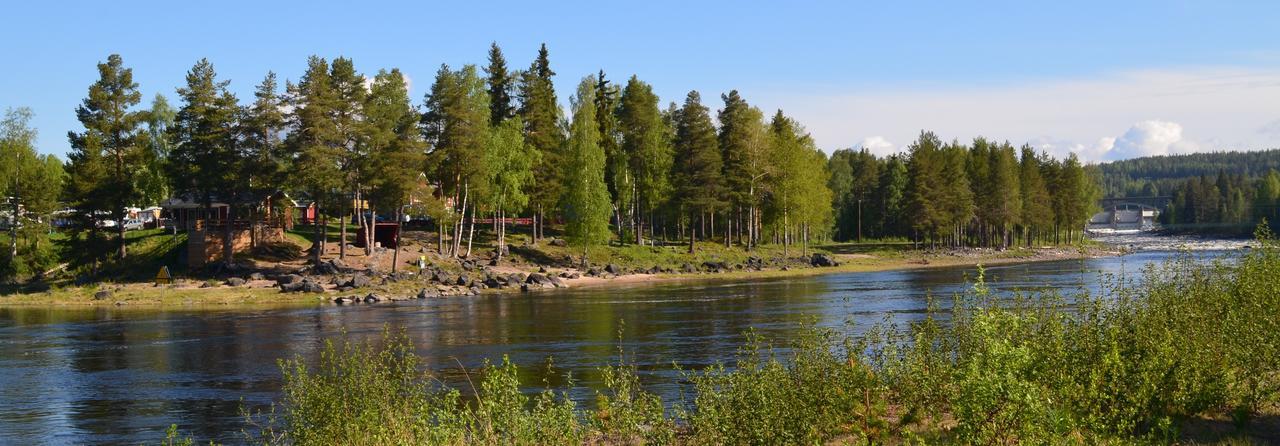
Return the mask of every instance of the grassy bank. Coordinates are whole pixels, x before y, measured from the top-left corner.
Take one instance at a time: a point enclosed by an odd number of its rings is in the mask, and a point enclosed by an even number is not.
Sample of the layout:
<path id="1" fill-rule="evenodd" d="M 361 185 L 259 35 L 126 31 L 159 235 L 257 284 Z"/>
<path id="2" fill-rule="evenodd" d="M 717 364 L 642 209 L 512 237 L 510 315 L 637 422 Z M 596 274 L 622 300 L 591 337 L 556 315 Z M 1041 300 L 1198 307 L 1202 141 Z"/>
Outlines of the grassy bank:
<path id="1" fill-rule="evenodd" d="M 592 247 L 588 257 L 596 268 L 613 263 L 629 273 L 612 279 L 588 278 L 570 281 L 572 286 L 628 286 L 637 282 L 712 280 L 748 280 L 852 272 L 1057 260 L 1113 254 L 1095 247 L 993 250 L 915 250 L 910 243 L 899 243 L 830 244 L 810 247 L 807 252 L 829 254 L 841 263 L 833 267 L 810 267 L 800 248 L 765 245 L 749 251 L 716 243 L 698 243 L 696 254 L 689 254 L 686 246 L 650 246 L 620 245 Z M 113 267 L 117 275 L 105 275 L 98 280 L 81 286 L 68 279 L 42 285 L 0 289 L 0 306 L 123 306 L 129 308 L 180 306 L 279 306 L 312 305 L 331 301 L 334 292 L 319 294 L 280 293 L 272 281 L 260 281 L 234 287 L 225 285 L 225 275 L 188 275 L 178 267 L 171 267 L 178 283 L 171 285 L 156 285 L 150 280 L 162 266 L 175 264 L 175 244 L 183 235 L 174 236 L 154 231 L 132 232 L 130 267 Z M 581 250 L 544 243 L 532 245 L 520 236 L 513 236 L 511 253 L 500 265 L 506 271 L 534 272 L 546 266 L 554 271 L 580 271 Z M 426 285 L 417 277 L 377 284 L 354 292 L 410 297 Z M 295 257 L 286 260 L 256 261 L 258 267 L 269 272 L 292 271 L 303 267 L 307 260 Z M 464 270 L 457 260 L 430 255 L 431 264 L 457 274 Z M 382 253 L 370 262 L 381 263 L 371 274 L 389 269 L 390 253 Z M 419 245 L 409 245 L 401 255 L 401 261 L 412 262 L 417 258 Z M 707 262 L 727 264 L 728 269 L 713 274 L 701 270 Z M 361 248 L 351 252 L 352 264 L 366 259 Z M 765 263 L 763 269 L 743 268 L 753 258 Z M 489 257 L 478 248 L 488 242 L 479 239 L 475 256 L 483 260 Z M 665 271 L 656 275 L 644 273 L 654 268 Z M 410 265 L 402 265 L 402 271 L 417 271 Z M 686 265 L 700 272 L 681 272 Z M 485 292 L 518 292 L 517 288 Z M 102 291 L 110 291 L 110 296 L 97 295 Z"/>
<path id="2" fill-rule="evenodd" d="M 602 368 L 603 384 L 590 408 L 568 401 L 565 388 L 550 388 L 533 396 L 521 392 L 520 371 L 505 359 L 473 372 L 471 389 L 448 388 L 426 371 L 406 337 L 393 334 L 369 344 L 329 344 L 314 368 L 300 358 L 282 362 L 285 385 L 276 412 L 250 417 L 263 431 L 246 441 L 269 444 L 1182 444 L 1265 444 L 1280 441 L 1280 287 L 1280 250 L 1270 241 L 1235 263 L 1202 264 L 1188 256 L 1144 272 L 1144 288 L 1124 283 L 1107 284 L 1104 294 L 1063 296 L 1047 291 L 996 300 L 979 276 L 971 291 L 957 297 L 946 315 L 931 310 L 926 320 L 906 326 L 882 325 L 855 339 L 816 327 L 786 344 L 752 337 L 733 363 L 683 372 L 693 389 L 679 401 L 665 401 L 641 388 L 634 367 L 622 362 Z"/>

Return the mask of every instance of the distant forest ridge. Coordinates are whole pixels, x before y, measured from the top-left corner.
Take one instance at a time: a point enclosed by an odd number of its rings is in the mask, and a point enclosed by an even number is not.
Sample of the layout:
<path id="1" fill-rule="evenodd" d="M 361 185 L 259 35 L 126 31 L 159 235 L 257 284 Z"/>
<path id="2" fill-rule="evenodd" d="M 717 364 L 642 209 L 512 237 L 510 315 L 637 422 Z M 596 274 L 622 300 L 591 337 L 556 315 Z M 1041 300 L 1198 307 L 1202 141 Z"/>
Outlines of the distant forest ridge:
<path id="1" fill-rule="evenodd" d="M 1280 170 L 1280 148 L 1257 151 L 1229 151 L 1153 156 L 1103 163 L 1089 167 L 1101 178 L 1103 195 L 1107 197 L 1126 197 L 1169 196 L 1187 179 L 1202 177 L 1214 177 L 1221 173 L 1248 178 L 1264 177 L 1270 169 Z"/>

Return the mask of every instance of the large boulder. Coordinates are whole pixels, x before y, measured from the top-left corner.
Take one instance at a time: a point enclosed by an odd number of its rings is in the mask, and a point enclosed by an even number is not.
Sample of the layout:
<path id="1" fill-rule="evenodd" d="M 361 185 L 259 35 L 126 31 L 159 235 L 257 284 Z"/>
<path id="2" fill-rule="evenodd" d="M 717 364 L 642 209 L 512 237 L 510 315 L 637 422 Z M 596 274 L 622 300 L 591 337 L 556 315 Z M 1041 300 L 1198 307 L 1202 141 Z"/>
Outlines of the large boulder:
<path id="1" fill-rule="evenodd" d="M 438 290 L 430 288 L 424 288 L 418 292 L 416 297 L 419 299 L 435 298 L 440 297 L 440 293 Z"/>
<path id="2" fill-rule="evenodd" d="M 553 238 L 549 243 L 550 245 L 558 247 L 566 247 L 568 244 L 566 240 L 557 238 Z"/>
<path id="3" fill-rule="evenodd" d="M 498 288 L 503 287 L 507 285 L 506 281 L 494 276 L 490 276 L 482 282 L 486 287 L 491 288 Z"/>
<path id="4" fill-rule="evenodd" d="M 301 291 L 308 293 L 322 293 L 325 291 L 323 286 L 316 282 L 308 280 L 304 280 L 302 283 L 302 287 Z"/>
<path id="5" fill-rule="evenodd" d="M 243 286 L 247 282 L 243 279 L 238 277 L 232 277 L 225 281 L 226 285 L 233 287 Z"/>
<path id="6" fill-rule="evenodd" d="M 351 279 L 343 285 L 350 288 L 362 288 L 367 287 L 372 285 L 371 279 L 369 277 L 362 274 L 354 274 Z"/>
<path id="7" fill-rule="evenodd" d="M 295 274 L 287 274 L 285 275 L 281 275 L 276 278 L 277 285 L 283 286 L 302 282 L 303 279 L 302 276 Z"/>
<path id="8" fill-rule="evenodd" d="M 104 300 L 109 299 L 113 296 L 113 292 L 109 290 L 103 290 L 95 292 L 93 296 L 95 300 Z"/>
<path id="9" fill-rule="evenodd" d="M 264 280 L 265 276 L 260 272 L 253 272 L 255 273 L 251 273 L 248 277 L 248 280 Z"/>
<path id="10" fill-rule="evenodd" d="M 610 274 L 619 275 L 623 274 L 622 268 L 618 265 L 610 263 L 605 266 L 604 270 Z"/>
<path id="11" fill-rule="evenodd" d="M 827 254 L 821 253 L 814 253 L 810 259 L 810 265 L 817 267 L 834 267 L 839 265 L 837 261 L 834 258 Z"/>

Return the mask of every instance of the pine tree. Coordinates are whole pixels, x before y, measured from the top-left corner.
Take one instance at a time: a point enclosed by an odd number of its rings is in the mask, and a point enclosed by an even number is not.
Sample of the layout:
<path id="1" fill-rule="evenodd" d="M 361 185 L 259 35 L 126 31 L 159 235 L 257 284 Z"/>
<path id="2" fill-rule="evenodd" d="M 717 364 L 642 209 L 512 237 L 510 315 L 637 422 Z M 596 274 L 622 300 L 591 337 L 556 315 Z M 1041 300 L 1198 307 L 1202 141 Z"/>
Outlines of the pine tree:
<path id="1" fill-rule="evenodd" d="M 284 99 L 277 90 L 277 80 L 274 72 L 269 72 L 255 90 L 253 103 L 245 108 L 240 130 L 247 163 L 244 170 L 248 180 L 247 186 L 251 196 L 260 199 L 279 190 L 284 182 L 287 171 L 287 160 L 280 140 L 285 124 Z M 256 205 L 250 218 L 255 226 L 259 226 L 261 219 L 256 214 Z M 259 230 L 251 231 L 251 246 L 257 247 L 257 237 Z"/>
<path id="2" fill-rule="evenodd" d="M 511 73 L 507 67 L 504 55 L 497 43 L 493 41 L 489 50 L 488 59 L 489 64 L 485 69 L 490 105 L 490 125 L 497 126 L 506 120 L 515 116 L 516 110 L 512 102 L 512 94 L 514 80 Z"/>
<path id="3" fill-rule="evenodd" d="M 73 181 L 68 191 L 68 202 L 83 214 L 90 228 L 96 228 L 100 212 L 119 222 L 124 222 L 125 208 L 140 199 L 140 194 L 132 179 L 132 174 L 141 168 L 142 152 L 145 142 L 139 132 L 139 126 L 145 118 L 145 112 L 130 110 L 140 102 L 141 96 L 132 77 L 132 70 L 124 67 L 121 56 L 113 54 L 109 56 L 107 62 L 98 64 L 99 79 L 89 87 L 88 95 L 76 110 L 77 118 L 85 129 L 82 133 L 68 132 L 70 146 L 68 172 Z M 117 256 L 122 259 L 127 256 L 124 224 L 117 224 Z"/>
<path id="4" fill-rule="evenodd" d="M 963 227 L 973 218 L 975 209 L 974 198 L 965 169 L 967 161 L 968 152 L 964 146 L 954 141 L 942 148 L 941 187 L 940 201 L 944 214 L 944 226 L 949 232 L 948 237 L 951 241 L 951 246 L 959 246 L 962 242 L 962 235 Z"/>
<path id="5" fill-rule="evenodd" d="M 561 111 L 558 104 L 552 78 L 556 74 L 551 70 L 546 45 L 542 44 L 537 57 L 528 70 L 523 73 L 520 88 L 521 107 L 519 113 L 525 125 L 525 139 L 539 153 L 540 161 L 535 168 L 536 184 L 534 188 L 533 202 L 538 211 L 534 235 L 535 242 L 540 238 L 545 219 L 544 211 L 554 209 L 559 198 L 563 193 L 563 182 L 560 176 L 563 171 L 563 149 L 564 137 L 560 125 Z"/>
<path id="6" fill-rule="evenodd" d="M 666 201 L 671 189 L 670 176 L 673 151 L 666 124 L 658 107 L 658 99 L 649 85 L 632 75 L 622 93 L 618 113 L 618 123 L 622 141 L 622 150 L 628 158 L 628 167 L 634 176 L 633 211 L 632 215 L 637 245 L 644 241 L 645 216 L 652 218 L 657 208 Z"/>
<path id="7" fill-rule="evenodd" d="M 1000 237 L 1000 248 L 1006 248 L 1012 244 L 1012 232 L 1015 227 L 1021 224 L 1022 210 L 1022 195 L 1020 181 L 1018 158 L 1013 146 L 1006 142 L 998 147 L 994 147 L 990 154 L 990 191 L 992 198 L 990 204 L 992 208 L 991 215 Z"/>
<path id="8" fill-rule="evenodd" d="M 186 86 L 177 90 L 183 104 L 177 112 L 171 133 L 175 146 L 170 156 L 171 177 L 175 191 L 196 198 L 204 207 L 205 215 L 209 215 L 214 198 L 228 203 L 228 213 L 225 220 L 220 222 L 223 230 L 223 263 L 228 266 L 233 263 L 234 243 L 230 242 L 240 194 L 246 189 L 246 182 L 242 180 L 242 170 L 245 166 L 239 149 L 238 118 L 239 110 L 236 97 L 227 90 L 229 81 L 217 81 L 215 68 L 205 59 L 200 59 L 186 75 Z"/>
<path id="9" fill-rule="evenodd" d="M 1019 171 L 1021 190 L 1022 215 L 1021 219 L 1025 239 L 1028 247 L 1032 246 L 1036 232 L 1052 225 L 1052 212 L 1050 198 L 1046 183 L 1041 172 L 1041 161 L 1030 146 L 1024 145 L 1021 150 L 1021 157 Z"/>
<path id="10" fill-rule="evenodd" d="M 392 273 L 398 269 L 399 237 L 403 228 L 403 208 L 410 204 L 424 160 L 426 144 L 422 139 L 419 124 L 420 116 L 411 104 L 404 76 L 398 69 L 379 71 L 374 79 L 364 106 L 366 131 L 364 143 L 370 159 L 366 183 L 370 189 L 369 197 L 378 208 L 391 211 L 397 222 L 396 247 L 392 257 Z"/>
<path id="11" fill-rule="evenodd" d="M 703 226 L 702 234 L 707 235 L 705 215 L 716 213 L 722 206 L 723 191 L 722 184 L 722 161 L 716 138 L 716 130 L 710 118 L 708 108 L 701 104 L 699 92 L 691 91 L 687 96 L 683 107 L 677 117 L 676 123 L 675 156 L 677 195 L 683 213 L 687 216 L 690 230 L 689 249 L 693 253 L 697 234 L 696 227 Z"/>
<path id="12" fill-rule="evenodd" d="M 910 221 L 913 230 L 935 241 L 941 231 L 948 223 L 944 208 L 944 184 L 941 177 L 941 172 L 946 160 L 942 153 L 940 140 L 931 132 L 922 132 L 916 141 L 908 147 L 908 176 L 905 218 Z"/>
<path id="13" fill-rule="evenodd" d="M 363 167 L 369 162 L 368 155 L 360 143 L 364 130 L 363 106 L 367 95 L 364 76 L 358 73 L 351 59 L 339 57 L 332 62 L 330 69 L 330 82 L 334 92 L 333 108 L 331 117 L 339 144 L 339 169 L 342 173 L 345 192 L 338 200 L 340 221 L 339 238 L 339 258 L 345 258 L 347 245 L 346 238 L 348 215 L 355 214 L 359 219 L 358 227 L 366 232 L 367 237 L 372 235 L 372 224 L 365 224 L 365 209 L 360 209 L 366 201 L 362 199 L 363 188 L 361 181 L 364 176 Z M 366 255 L 372 254 L 372 242 L 365 244 Z"/>
<path id="14" fill-rule="evenodd" d="M 583 264 L 587 264 L 587 250 L 589 246 L 606 242 L 609 237 L 608 225 L 609 213 L 609 197 L 604 175 L 606 159 L 600 140 L 594 102 L 594 80 L 587 76 L 579 85 L 576 96 L 572 98 L 573 117 L 566 149 L 566 162 L 564 166 L 565 194 L 562 200 L 562 210 L 566 223 L 565 231 L 569 239 L 583 249 Z"/>
<path id="15" fill-rule="evenodd" d="M 289 178 L 295 189 L 305 191 L 314 202 L 316 215 L 313 221 L 314 241 L 311 250 L 312 262 L 318 264 L 327 242 L 327 235 L 324 229 L 323 212 L 338 198 L 331 192 L 344 185 L 338 168 L 343 149 L 343 140 L 332 118 L 336 94 L 331 83 L 328 63 L 322 58 L 312 55 L 308 60 L 308 67 L 298 84 L 288 84 L 288 104 L 291 110 L 287 117 L 290 131 L 285 142 L 285 147 L 293 166 Z"/>
<path id="16" fill-rule="evenodd" d="M 444 192 L 452 196 L 465 224 L 467 212 L 474 219 L 477 201 L 474 197 L 486 197 L 485 148 L 489 138 L 489 120 L 488 95 L 484 88 L 484 82 L 475 66 L 469 64 L 458 71 L 452 71 L 446 66 L 442 66 L 426 102 L 427 111 L 424 117 L 427 140 L 432 145 L 431 162 L 437 165 L 436 177 L 445 187 Z M 464 228 L 462 223 L 455 226 L 453 233 L 452 255 L 463 256 L 470 254 L 460 251 Z M 473 234 L 473 222 L 467 234 Z"/>

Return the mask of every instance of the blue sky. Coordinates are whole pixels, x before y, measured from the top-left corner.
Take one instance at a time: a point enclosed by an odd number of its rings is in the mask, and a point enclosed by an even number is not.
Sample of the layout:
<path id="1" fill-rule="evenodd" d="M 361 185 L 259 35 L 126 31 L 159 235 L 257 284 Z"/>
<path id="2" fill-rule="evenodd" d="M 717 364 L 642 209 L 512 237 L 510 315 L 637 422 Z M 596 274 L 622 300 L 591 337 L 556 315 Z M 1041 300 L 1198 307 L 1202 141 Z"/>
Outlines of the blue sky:
<path id="1" fill-rule="evenodd" d="M 542 41 L 548 44 L 562 103 L 580 78 L 601 69 L 618 81 L 635 74 L 654 85 L 664 101 L 679 101 L 695 88 L 714 111 L 720 105 L 719 94 L 734 88 L 767 112 L 780 108 L 803 122 L 825 151 L 862 145 L 883 154 L 902 149 L 923 128 L 961 141 L 980 135 L 1034 145 L 1059 155 L 1072 150 L 1092 160 L 1203 150 L 1280 147 L 1280 34 L 1275 31 L 1280 2 L 984 2 L 974 5 L 938 2 L 632 2 L 624 7 L 595 2 L 399 2 L 395 3 L 251 2 L 25 2 L 6 6 L 9 19 L 0 32 L 8 62 L 0 74 L 0 108 L 26 106 L 35 110 L 41 151 L 62 155 L 67 150 L 66 131 L 80 128 L 72 113 L 96 75 L 94 64 L 114 52 L 122 55 L 147 99 L 159 92 L 170 98 L 195 60 L 207 56 L 243 100 L 268 70 L 296 80 L 308 55 L 352 57 L 360 70 L 370 75 L 385 67 L 399 67 L 412 78 L 412 93 L 419 101 L 439 65 L 483 64 L 489 42 L 498 41 L 513 68 L 526 67 Z"/>

